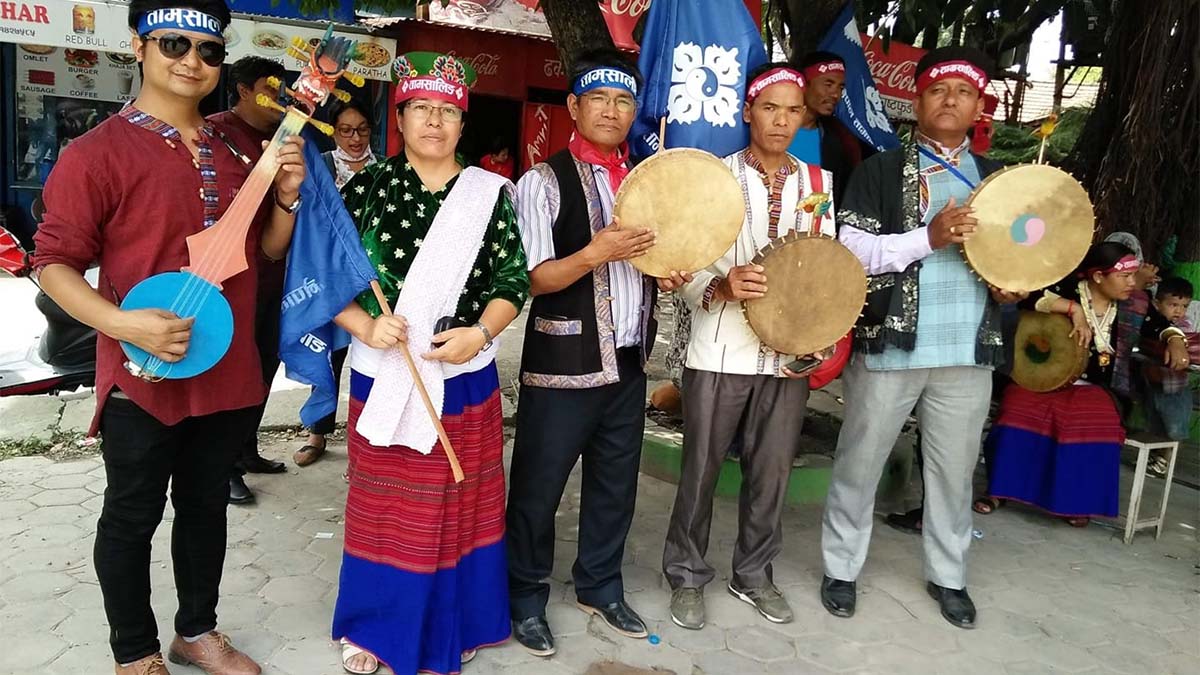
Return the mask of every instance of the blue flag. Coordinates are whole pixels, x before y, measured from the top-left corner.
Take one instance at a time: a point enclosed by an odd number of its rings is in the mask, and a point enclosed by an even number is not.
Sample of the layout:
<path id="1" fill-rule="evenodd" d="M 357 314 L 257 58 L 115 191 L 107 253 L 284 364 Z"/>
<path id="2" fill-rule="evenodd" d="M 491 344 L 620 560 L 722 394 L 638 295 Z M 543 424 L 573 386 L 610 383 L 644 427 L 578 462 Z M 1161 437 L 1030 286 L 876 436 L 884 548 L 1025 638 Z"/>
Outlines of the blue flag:
<path id="1" fill-rule="evenodd" d="M 280 357 L 285 365 L 288 378 L 315 387 L 300 413 L 301 420 L 307 427 L 337 409 L 336 384 L 331 363 L 331 353 L 347 345 L 350 337 L 331 320 L 376 278 L 357 231 L 315 142 L 309 137 L 305 145 L 306 177 L 301 186 L 302 205 L 297 215 L 287 262 L 280 330 Z"/>
<path id="2" fill-rule="evenodd" d="M 846 67 L 845 88 L 835 113 L 838 119 L 860 139 L 880 151 L 899 147 L 900 143 L 887 117 L 883 102 L 870 71 L 863 51 L 860 34 L 854 16 L 854 3 L 849 1 L 819 45 L 818 50 L 831 52 L 842 57 Z"/>
<path id="3" fill-rule="evenodd" d="M 630 139 L 632 155 L 645 158 L 659 149 L 660 119 L 667 117 L 666 147 L 689 147 L 702 149 L 722 157 L 745 147 L 750 139 L 742 115 L 747 73 L 768 60 L 759 31 L 742 0 L 655 0 L 648 10 L 638 66 L 646 80 Z"/>

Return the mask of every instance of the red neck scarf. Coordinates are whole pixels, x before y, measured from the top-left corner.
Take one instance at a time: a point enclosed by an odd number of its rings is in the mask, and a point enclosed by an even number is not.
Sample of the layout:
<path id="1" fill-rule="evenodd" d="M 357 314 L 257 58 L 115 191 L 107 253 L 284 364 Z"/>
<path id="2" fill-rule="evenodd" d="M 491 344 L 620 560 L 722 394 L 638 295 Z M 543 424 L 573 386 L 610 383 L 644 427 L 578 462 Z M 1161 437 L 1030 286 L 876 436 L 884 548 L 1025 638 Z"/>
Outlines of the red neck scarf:
<path id="1" fill-rule="evenodd" d="M 614 197 L 629 171 L 627 164 L 628 154 L 628 143 L 622 143 L 614 152 L 606 154 L 589 141 L 583 138 L 580 134 L 573 132 L 568 145 L 569 150 L 574 157 L 586 163 L 604 167 L 607 171 L 611 189 Z"/>

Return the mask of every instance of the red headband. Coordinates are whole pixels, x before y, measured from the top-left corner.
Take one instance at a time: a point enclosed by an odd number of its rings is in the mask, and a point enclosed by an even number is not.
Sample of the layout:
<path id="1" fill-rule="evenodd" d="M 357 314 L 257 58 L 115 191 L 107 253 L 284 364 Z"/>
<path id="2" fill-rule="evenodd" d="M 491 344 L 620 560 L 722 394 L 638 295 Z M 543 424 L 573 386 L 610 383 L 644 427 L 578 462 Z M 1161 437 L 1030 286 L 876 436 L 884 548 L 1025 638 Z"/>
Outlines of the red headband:
<path id="1" fill-rule="evenodd" d="M 1106 275 L 1116 273 L 1135 271 L 1140 267 L 1140 263 L 1135 255 L 1126 255 L 1111 266 L 1107 268 L 1098 267 L 1089 269 L 1085 274 L 1085 276 L 1098 272 Z"/>
<path id="2" fill-rule="evenodd" d="M 799 72 L 790 68 L 781 67 L 769 70 L 758 77 L 747 86 L 746 102 L 750 103 L 768 87 L 783 82 L 792 83 L 803 89 L 805 85 L 804 76 Z"/>
<path id="3" fill-rule="evenodd" d="M 967 61 L 958 60 L 942 62 L 934 65 L 927 69 L 919 75 L 916 81 L 916 92 L 919 97 L 926 89 L 937 81 L 953 78 L 963 79 L 971 83 L 981 92 L 987 87 L 989 79 L 985 71 L 977 66 Z"/>
<path id="4" fill-rule="evenodd" d="M 454 104 L 465 111 L 468 107 L 468 89 L 467 85 L 432 76 L 416 76 L 401 79 L 396 88 L 394 96 L 394 105 L 398 105 L 410 99 L 417 98 L 425 98 L 443 101 Z"/>
<path id="5" fill-rule="evenodd" d="M 830 73 L 839 72 L 844 73 L 846 69 L 843 62 L 830 60 L 813 64 L 807 67 L 803 71 L 803 75 L 808 81 L 812 81 L 818 76 Z"/>

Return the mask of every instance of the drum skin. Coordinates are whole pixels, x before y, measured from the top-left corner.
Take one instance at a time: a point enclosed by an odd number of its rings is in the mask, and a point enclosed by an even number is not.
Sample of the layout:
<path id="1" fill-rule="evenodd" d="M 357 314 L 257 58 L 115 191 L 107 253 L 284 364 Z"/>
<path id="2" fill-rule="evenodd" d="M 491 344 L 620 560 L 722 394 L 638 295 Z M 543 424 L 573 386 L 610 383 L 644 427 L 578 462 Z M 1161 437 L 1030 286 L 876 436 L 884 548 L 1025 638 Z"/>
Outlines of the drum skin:
<path id="1" fill-rule="evenodd" d="M 744 197 L 739 183 L 724 162 L 708 152 L 687 148 L 678 148 L 657 153 L 634 168 L 623 182 L 616 196 L 614 211 L 622 226 L 650 228 L 656 235 L 656 243 L 643 255 L 628 261 L 638 270 L 650 276 L 665 278 L 673 271 L 691 273 L 709 266 L 727 252 L 737 239 L 745 216 Z"/>
<path id="2" fill-rule="evenodd" d="M 1010 167 L 993 173 L 978 186 L 965 205 L 975 208 L 974 216 L 979 222 L 975 234 L 963 244 L 963 252 L 970 266 L 984 281 L 998 288 L 1011 291 L 1035 291 L 1060 281 L 1072 272 L 1082 260 L 1091 243 L 1095 221 L 1092 205 L 1084 188 L 1069 174 L 1052 166 L 1031 164 Z"/>
<path id="3" fill-rule="evenodd" d="M 805 355 L 826 349 L 844 337 L 859 319 L 866 298 L 867 280 L 861 261 L 836 239 L 804 233 L 793 232 L 775 240 L 756 256 L 754 263 L 763 266 L 768 290 L 765 297 L 743 301 L 746 320 L 762 342 L 780 354 Z"/>
<path id="4" fill-rule="evenodd" d="M 1066 315 L 1023 310 L 1020 315 L 1014 342 L 1014 358 L 1012 378 L 1017 384 L 1028 390 L 1041 393 L 1054 391 L 1072 385 L 1086 371 L 1090 356 L 1089 349 L 1080 346 L 1070 334 L 1073 328 L 1071 321 Z"/>

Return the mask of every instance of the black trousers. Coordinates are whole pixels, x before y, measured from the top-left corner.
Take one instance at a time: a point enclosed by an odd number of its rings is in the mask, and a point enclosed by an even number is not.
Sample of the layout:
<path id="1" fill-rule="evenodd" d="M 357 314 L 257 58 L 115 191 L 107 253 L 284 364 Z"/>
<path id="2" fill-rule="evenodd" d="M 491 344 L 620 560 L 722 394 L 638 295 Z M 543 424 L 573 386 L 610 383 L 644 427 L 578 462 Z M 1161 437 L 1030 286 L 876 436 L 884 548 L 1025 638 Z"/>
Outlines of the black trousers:
<path id="1" fill-rule="evenodd" d="M 335 387 L 334 391 L 335 399 L 339 391 L 343 367 L 348 354 L 349 347 L 345 347 L 332 353 L 331 358 L 331 363 L 333 370 Z M 310 432 L 316 434 L 324 436 L 335 432 L 337 411 L 336 406 L 334 411 L 319 420 L 310 427 Z"/>
<path id="2" fill-rule="evenodd" d="M 269 388 L 280 365 L 279 350 L 280 320 L 280 307 L 281 297 L 273 292 L 268 292 L 259 297 L 256 307 L 255 326 L 255 340 L 260 356 L 260 364 L 264 381 Z M 267 405 L 267 396 L 262 403 L 254 408 L 255 413 L 252 418 L 247 420 L 244 438 L 240 445 L 232 475 L 241 475 L 245 473 L 243 462 L 255 459 L 259 455 L 257 434 Z"/>
<path id="3" fill-rule="evenodd" d="M 515 620 L 544 615 L 549 596 L 549 586 L 545 581 L 554 566 L 555 516 L 569 475 L 581 456 L 583 465 L 577 557 L 572 570 L 577 600 L 591 606 L 606 605 L 624 598 L 621 571 L 625 543 L 634 512 L 644 424 L 646 380 L 637 349 L 618 349 L 620 382 L 591 389 L 568 390 L 521 386 L 507 510 L 507 545 L 511 617 Z"/>
<path id="4" fill-rule="evenodd" d="M 226 548 L 226 512 L 229 489 L 228 481 L 236 451 L 254 410 L 249 408 L 190 418 L 170 427 L 161 423 L 128 399 L 111 397 L 104 407 L 101 424 L 107 484 L 94 547 L 94 560 L 110 630 L 110 644 L 117 663 L 129 663 L 159 651 L 158 630 L 150 602 L 151 538 L 162 519 L 169 484 L 175 514 L 172 526 L 171 549 L 179 607 L 174 620 L 176 633 L 190 637 L 215 629 L 219 587 Z"/>

